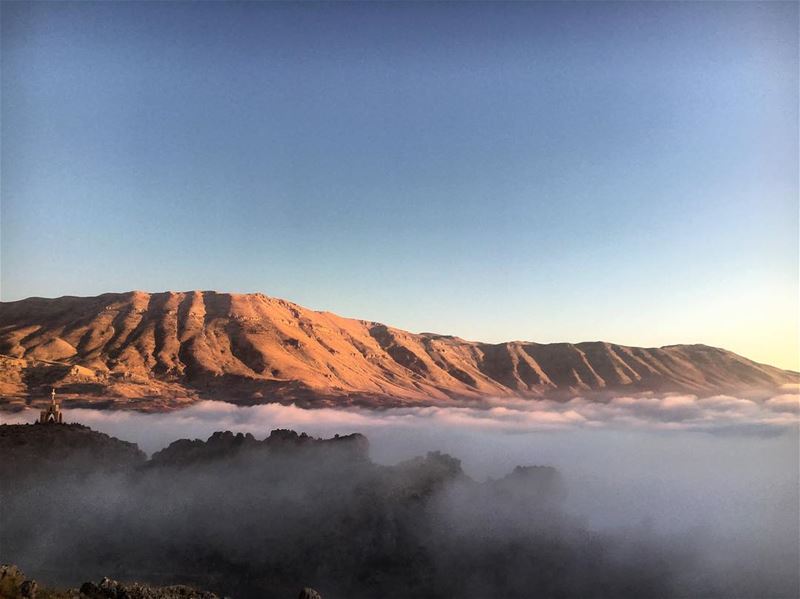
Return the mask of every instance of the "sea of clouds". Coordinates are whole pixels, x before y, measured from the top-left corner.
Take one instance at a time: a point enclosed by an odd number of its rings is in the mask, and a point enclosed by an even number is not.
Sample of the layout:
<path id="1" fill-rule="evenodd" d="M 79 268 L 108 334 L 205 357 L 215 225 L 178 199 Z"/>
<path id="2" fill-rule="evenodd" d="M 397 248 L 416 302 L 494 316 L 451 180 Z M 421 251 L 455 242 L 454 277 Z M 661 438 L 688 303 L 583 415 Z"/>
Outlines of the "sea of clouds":
<path id="1" fill-rule="evenodd" d="M 219 401 L 204 401 L 175 412 L 151 414 L 129 411 L 65 409 L 65 421 L 82 423 L 94 429 L 135 443 L 150 455 L 179 438 L 206 439 L 217 430 L 251 433 L 257 438 L 265 438 L 273 428 L 288 428 L 322 437 L 359 432 L 369 437 L 371 459 L 386 465 L 439 450 L 459 458 L 466 474 L 478 480 L 503 477 L 517 465 L 553 465 L 562 473 L 568 491 L 563 508 L 595 529 L 617 534 L 635 527 L 637 531 L 650 530 L 681 545 L 689 539 L 704 560 L 702 572 L 719 574 L 720 580 L 748 566 L 766 580 L 777 581 L 785 596 L 791 596 L 798 587 L 796 566 L 800 557 L 800 397 L 796 388 L 787 388 L 774 397 L 756 400 L 740 397 L 642 394 L 612 397 L 576 397 L 566 402 L 497 399 L 479 403 L 385 409 L 305 409 L 292 405 L 239 406 Z M 33 422 L 38 412 L 32 410 L 0 414 L 3 423 Z"/>
<path id="2" fill-rule="evenodd" d="M 559 434 L 575 437 L 576 432 L 606 433 L 620 439 L 642 435 L 649 439 L 668 438 L 664 434 L 699 433 L 688 437 L 698 439 L 706 435 L 717 437 L 774 437 L 797 432 L 800 421 L 800 395 L 797 388 L 786 386 L 782 393 L 766 399 L 756 400 L 723 395 L 704 397 L 682 394 L 655 395 L 651 393 L 610 397 L 575 397 L 567 401 L 496 398 L 487 401 L 384 409 L 346 408 L 305 409 L 294 405 L 271 404 L 241 406 L 220 401 L 202 401 L 181 410 L 165 413 L 85 409 L 64 409 L 65 421 L 82 423 L 103 432 L 138 443 L 145 452 L 151 454 L 179 438 L 206 438 L 219 429 L 250 433 L 261 438 L 274 428 L 288 428 L 320 436 L 330 436 L 338 433 L 361 432 L 373 440 L 373 458 L 379 461 L 391 460 L 400 448 L 394 448 L 385 456 L 383 438 L 398 436 L 416 440 L 408 446 L 409 451 L 437 450 L 443 447 L 427 447 L 426 438 L 445 444 L 455 436 L 484 441 L 486 435 L 496 438 L 553 438 Z M 9 424 L 31 422 L 39 415 L 35 409 L 14 413 L 0 413 L 0 421 Z"/>
<path id="3" fill-rule="evenodd" d="M 291 405 L 269 404 L 244 407 L 218 401 L 204 401 L 178 411 L 154 414 L 126 411 L 81 409 L 65 410 L 65 419 L 138 444 L 149 455 L 179 438 L 208 438 L 214 431 L 229 430 L 265 438 L 273 428 L 287 428 L 323 437 L 359 432 L 369 437 L 372 460 L 389 465 L 431 451 L 444 451 L 460 459 L 466 473 L 479 480 L 503 476 L 517 465 L 553 465 L 574 483 L 566 503 L 597 526 L 625 525 L 646 519 L 663 528 L 737 522 L 738 527 L 751 527 L 764 532 L 798 511 L 800 396 L 795 388 L 787 388 L 770 399 L 755 400 L 722 395 L 701 398 L 690 395 L 634 395 L 602 398 L 576 397 L 568 401 L 497 399 L 481 403 L 372 410 L 359 408 L 310 410 Z M 34 410 L 1 414 L 2 422 L 13 423 L 35 421 Z"/>
<path id="4" fill-rule="evenodd" d="M 217 430 L 231 430 L 261 434 L 274 428 L 292 428 L 320 434 L 354 431 L 364 432 L 394 428 L 409 429 L 431 428 L 442 433 L 455 430 L 480 432 L 485 431 L 511 434 L 578 430 L 649 431 L 683 431 L 727 435 L 775 436 L 797 429 L 800 418 L 800 395 L 797 388 L 786 386 L 783 393 L 764 400 L 756 400 L 723 395 L 704 397 L 682 394 L 655 395 L 651 393 L 610 397 L 575 397 L 566 401 L 497 398 L 478 403 L 408 407 L 379 410 L 360 408 L 330 408 L 306 409 L 291 405 L 272 404 L 241 406 L 219 401 L 202 401 L 181 410 L 162 414 L 84 409 L 65 409 L 67 420 L 83 423 L 136 442 L 148 453 L 161 449 L 174 439 L 186 437 L 205 437 Z M 34 420 L 33 409 L 0 416 L 3 422 L 20 423 Z"/>

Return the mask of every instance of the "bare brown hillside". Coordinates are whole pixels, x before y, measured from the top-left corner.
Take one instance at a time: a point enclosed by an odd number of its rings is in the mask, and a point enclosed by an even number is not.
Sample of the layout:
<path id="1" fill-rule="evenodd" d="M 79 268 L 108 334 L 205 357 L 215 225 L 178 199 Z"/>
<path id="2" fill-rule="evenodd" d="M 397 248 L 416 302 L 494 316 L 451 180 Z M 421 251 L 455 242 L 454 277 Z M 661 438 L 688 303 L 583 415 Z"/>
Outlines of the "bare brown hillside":
<path id="1" fill-rule="evenodd" d="M 0 389 L 4 403 L 43 398 L 53 385 L 62 396 L 93 404 L 154 410 L 174 408 L 202 397 L 254 403 L 295 401 L 305 405 L 343 405 L 356 403 L 379 406 L 488 397 L 560 397 L 587 391 L 613 392 L 672 391 L 706 395 L 724 392 L 751 393 L 770 391 L 799 380 L 798 374 L 753 362 L 726 350 L 700 345 L 679 345 L 656 348 L 635 348 L 600 342 L 540 344 L 531 342 L 483 343 L 428 333 L 414 334 L 377 323 L 340 317 L 331 313 L 310 310 L 287 301 L 258 294 L 233 294 L 195 291 L 187 292 L 105 294 L 97 297 L 32 298 L 0 304 Z"/>

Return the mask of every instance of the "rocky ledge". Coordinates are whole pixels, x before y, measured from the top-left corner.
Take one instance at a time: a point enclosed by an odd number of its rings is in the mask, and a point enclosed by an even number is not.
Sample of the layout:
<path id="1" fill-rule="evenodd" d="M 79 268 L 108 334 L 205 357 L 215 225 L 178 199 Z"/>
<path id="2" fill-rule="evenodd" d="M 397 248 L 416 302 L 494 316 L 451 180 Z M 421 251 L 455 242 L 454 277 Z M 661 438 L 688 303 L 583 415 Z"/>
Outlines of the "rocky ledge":
<path id="1" fill-rule="evenodd" d="M 105 577 L 97 583 L 85 582 L 79 588 L 67 589 L 55 589 L 47 587 L 40 587 L 35 580 L 28 579 L 18 567 L 13 565 L 2 565 L 0 569 L 0 596 L 4 599 L 165 599 L 220 599 L 217 595 L 210 592 L 197 590 L 189 586 L 177 585 L 158 587 L 136 583 L 124 584 Z"/>
<path id="2" fill-rule="evenodd" d="M 0 598 L 5 599 L 221 599 L 215 593 L 199 590 L 186 585 L 153 586 L 137 583 L 125 584 L 106 577 L 98 582 L 85 582 L 79 588 L 65 589 L 56 589 L 39 586 L 35 580 L 28 579 L 16 565 L 1 565 L 0 570 Z M 322 599 L 321 595 L 313 589 L 307 587 L 300 590 L 299 599 Z"/>

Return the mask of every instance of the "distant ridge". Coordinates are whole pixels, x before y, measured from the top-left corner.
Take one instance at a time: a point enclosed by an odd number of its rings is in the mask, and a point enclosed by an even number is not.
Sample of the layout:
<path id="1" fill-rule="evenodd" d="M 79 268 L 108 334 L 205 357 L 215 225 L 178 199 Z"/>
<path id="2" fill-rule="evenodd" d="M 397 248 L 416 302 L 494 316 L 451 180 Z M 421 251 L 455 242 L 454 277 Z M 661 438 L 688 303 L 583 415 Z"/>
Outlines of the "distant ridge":
<path id="1" fill-rule="evenodd" d="M 132 292 L 91 297 L 32 298 L 0 304 L 0 394 L 5 405 L 41 398 L 54 386 L 62 397 L 75 398 L 93 405 L 154 410 L 172 409 L 204 397 L 244 403 L 293 402 L 311 406 L 362 404 L 377 407 L 498 397 L 557 398 L 585 392 L 682 392 L 703 395 L 722 393 L 769 393 L 800 380 L 799 374 L 760 364 L 725 350 L 701 345 L 673 345 L 660 348 L 636 348 L 601 342 L 540 344 L 531 342 L 483 343 L 430 333 L 414 334 L 374 322 L 344 318 L 328 312 L 313 311 L 287 301 L 258 294 L 232 294 L 209 291 L 151 293 Z"/>

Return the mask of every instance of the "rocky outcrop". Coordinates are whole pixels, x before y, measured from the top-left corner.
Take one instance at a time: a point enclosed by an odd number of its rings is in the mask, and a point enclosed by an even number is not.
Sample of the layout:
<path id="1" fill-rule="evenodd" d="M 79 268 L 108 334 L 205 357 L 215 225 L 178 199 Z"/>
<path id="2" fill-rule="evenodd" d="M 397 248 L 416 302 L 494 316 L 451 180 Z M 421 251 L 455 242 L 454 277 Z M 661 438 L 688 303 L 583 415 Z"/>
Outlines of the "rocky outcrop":
<path id="1" fill-rule="evenodd" d="M 127 584 L 105 577 L 98 582 L 84 582 L 79 588 L 63 589 L 40 587 L 36 581 L 28 578 L 16 565 L 0 565 L 0 599 L 220 599 L 215 593 L 200 590 L 184 585 L 154 586 L 135 582 Z M 308 586 L 300 590 L 299 599 L 322 599 L 320 593 Z"/>
<path id="2" fill-rule="evenodd" d="M 75 474 L 96 471 L 124 470 L 143 464 L 147 457 L 136 445 L 93 430 L 80 424 L 37 424 L 22 425 L 0 425 L 0 454 L 3 458 L 0 462 L 0 479 L 11 480 L 43 473 L 58 473 Z"/>
<path id="3" fill-rule="evenodd" d="M 36 581 L 28 579 L 16 565 L 1 565 L 0 570 L 0 599 L 219 599 L 215 593 L 200 591 L 188 586 L 176 585 L 161 587 L 145 585 L 138 583 L 124 584 L 106 577 L 97 583 L 85 582 L 77 589 L 59 589 L 40 587 Z"/>
<path id="4" fill-rule="evenodd" d="M 258 440 L 250 433 L 215 432 L 207 441 L 182 439 L 174 442 L 164 449 L 155 453 L 147 465 L 152 467 L 175 466 L 183 467 L 246 456 L 254 457 L 287 454 L 317 455 L 319 459 L 344 458 L 351 460 L 368 460 L 369 445 L 367 438 L 360 434 L 338 435 L 330 439 L 317 439 L 306 434 L 284 429 L 275 429 L 263 440 Z"/>
<path id="5" fill-rule="evenodd" d="M 39 399 L 55 385 L 71 405 L 108 405 L 145 410 L 170 410 L 201 398 L 221 399 L 243 403 L 294 402 L 309 406 L 360 404 L 382 406 L 491 397 L 559 397 L 588 392 L 683 392 L 705 395 L 727 392 L 758 394 L 800 381 L 799 374 L 764 365 L 718 348 L 701 345 L 675 345 L 657 348 L 637 348 L 601 342 L 540 344 L 531 342 L 483 343 L 430 333 L 415 334 L 373 322 L 344 318 L 259 294 L 230 294 L 207 291 L 106 294 L 95 297 L 34 298 L 0 304 L 0 394 L 5 402 Z"/>
<path id="6" fill-rule="evenodd" d="M 17 566 L 5 564 L 0 566 L 0 598 L 5 599 L 36 599 L 36 595 L 38 587 L 37 583 L 33 580 L 28 579 L 24 574 Z"/>
<path id="7" fill-rule="evenodd" d="M 106 577 L 96 584 L 92 582 L 87 582 L 82 585 L 79 590 L 81 598 L 92 599 L 219 599 L 216 594 L 204 591 L 199 591 L 191 587 L 180 585 L 175 585 L 163 587 L 154 587 L 138 583 L 124 584 Z"/>

